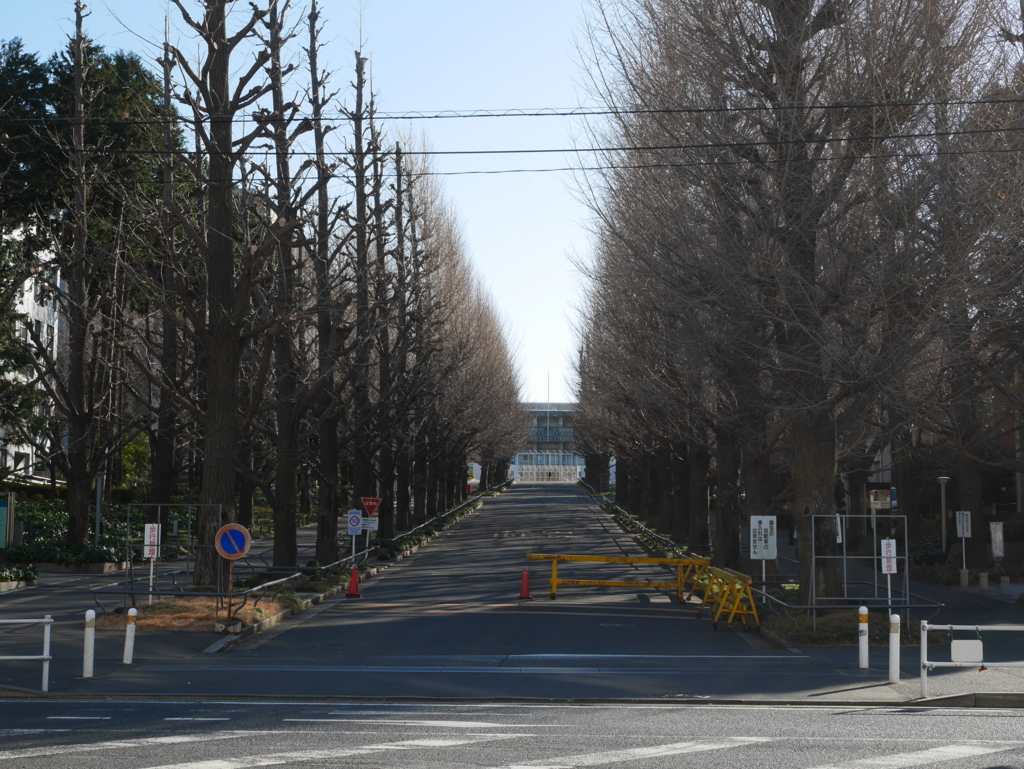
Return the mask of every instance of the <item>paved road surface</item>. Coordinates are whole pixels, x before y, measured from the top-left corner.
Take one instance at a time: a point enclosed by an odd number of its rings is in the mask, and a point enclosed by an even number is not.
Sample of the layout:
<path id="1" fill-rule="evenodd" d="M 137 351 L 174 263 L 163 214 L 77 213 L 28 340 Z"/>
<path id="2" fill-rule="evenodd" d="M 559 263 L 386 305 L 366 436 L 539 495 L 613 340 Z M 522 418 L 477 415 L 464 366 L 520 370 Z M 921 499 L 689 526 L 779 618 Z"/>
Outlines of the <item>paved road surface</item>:
<path id="1" fill-rule="evenodd" d="M 843 708 L 570 705 L 475 705 L 257 702 L 154 703 L 150 702 L 1 702 L 0 764 L 9 769 L 240 769 L 257 766 L 444 769 L 618 767 L 622 769 L 733 769 L 737 767 L 793 769 L 899 769 L 922 766 L 955 769 L 1024 768 L 1024 731 L 1018 711 L 911 711 L 887 708 Z"/>
<path id="2" fill-rule="evenodd" d="M 31 603 L 43 595 L 59 603 L 60 617 L 69 617 L 56 650 L 52 690 L 80 695 L 142 695 L 484 699 L 638 699 L 675 700 L 707 697 L 754 700 L 904 702 L 917 696 L 915 652 L 904 655 L 904 684 L 887 684 L 886 649 L 873 649 L 872 670 L 858 670 L 854 648 L 788 650 L 776 648 L 756 634 L 712 630 L 707 619 L 696 621 L 694 605 L 678 605 L 667 592 L 618 588 L 563 587 L 556 602 L 547 599 L 547 563 L 533 563 L 530 571 L 534 602 L 517 601 L 527 552 L 641 555 L 641 550 L 594 502 L 569 485 L 516 485 L 410 558 L 363 584 L 361 601 L 334 600 L 217 655 L 202 652 L 213 639 L 205 635 L 139 633 L 134 666 L 120 665 L 120 633 L 98 633 L 97 679 L 81 680 L 80 618 L 87 607 L 71 588 L 17 598 Z M 1020 672 L 942 671 L 931 676 L 932 696 L 979 690 L 1022 691 Z M 562 568 L 582 578 L 639 579 L 657 575 L 651 567 L 575 565 Z M 38 688 L 38 664 L 2 665 L 0 683 Z M 23 640 L 40 636 L 35 628 L 16 635 Z"/>

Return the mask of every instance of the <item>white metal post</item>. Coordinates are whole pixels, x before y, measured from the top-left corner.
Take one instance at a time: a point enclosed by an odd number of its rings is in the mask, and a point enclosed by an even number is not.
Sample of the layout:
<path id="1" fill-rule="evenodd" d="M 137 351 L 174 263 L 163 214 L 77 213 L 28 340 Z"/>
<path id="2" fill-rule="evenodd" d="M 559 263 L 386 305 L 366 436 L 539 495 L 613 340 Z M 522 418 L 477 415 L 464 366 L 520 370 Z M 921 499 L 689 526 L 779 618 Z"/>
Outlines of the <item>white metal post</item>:
<path id="1" fill-rule="evenodd" d="M 927 672 L 928 654 L 927 643 L 928 621 L 921 621 L 921 649 L 920 653 L 921 671 L 920 677 L 921 687 L 921 698 L 928 698 L 928 685 Z"/>
<path id="2" fill-rule="evenodd" d="M 85 627 L 83 661 L 83 669 L 82 678 L 93 678 L 94 670 L 95 638 L 95 631 L 96 615 L 95 611 L 90 609 L 85 612 Z"/>
<path id="3" fill-rule="evenodd" d="M 868 669 L 869 665 L 869 621 L 868 608 L 862 605 L 859 609 L 858 635 L 859 655 L 859 669 Z"/>
<path id="4" fill-rule="evenodd" d="M 900 679 L 900 616 L 893 613 L 890 617 L 889 661 L 889 683 L 898 683 Z"/>
<path id="5" fill-rule="evenodd" d="M 48 692 L 49 678 L 50 646 L 52 617 L 49 614 L 44 616 L 47 621 L 44 625 L 43 652 L 42 679 L 42 692 Z"/>
<path id="6" fill-rule="evenodd" d="M 137 609 L 133 607 L 128 612 L 123 659 L 123 664 L 132 664 L 133 660 L 136 625 Z"/>
<path id="7" fill-rule="evenodd" d="M 154 574 L 155 558 L 150 558 L 149 587 L 148 605 L 151 606 L 153 605 L 153 594 Z"/>

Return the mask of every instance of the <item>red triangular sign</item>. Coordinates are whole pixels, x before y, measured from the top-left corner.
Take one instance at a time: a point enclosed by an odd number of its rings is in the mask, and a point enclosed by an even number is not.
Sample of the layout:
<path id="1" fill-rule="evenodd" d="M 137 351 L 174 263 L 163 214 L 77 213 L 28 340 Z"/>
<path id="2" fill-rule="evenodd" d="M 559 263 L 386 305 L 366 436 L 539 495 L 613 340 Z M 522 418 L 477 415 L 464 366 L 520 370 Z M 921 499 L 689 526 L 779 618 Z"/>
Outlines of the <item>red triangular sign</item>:
<path id="1" fill-rule="evenodd" d="M 377 498 L 361 497 L 362 503 L 367 513 L 367 517 L 371 517 L 375 514 L 377 509 L 381 502 L 381 498 Z"/>

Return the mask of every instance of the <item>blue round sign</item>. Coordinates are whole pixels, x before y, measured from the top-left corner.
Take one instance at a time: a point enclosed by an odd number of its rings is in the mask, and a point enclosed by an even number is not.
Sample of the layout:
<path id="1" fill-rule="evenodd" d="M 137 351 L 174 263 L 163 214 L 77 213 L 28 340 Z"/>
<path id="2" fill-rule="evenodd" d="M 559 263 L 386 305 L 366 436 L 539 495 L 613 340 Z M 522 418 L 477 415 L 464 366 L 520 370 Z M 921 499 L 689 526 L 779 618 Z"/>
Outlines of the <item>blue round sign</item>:
<path id="1" fill-rule="evenodd" d="M 247 529 L 239 524 L 227 524 L 218 531 L 215 537 L 215 546 L 218 552 L 222 557 L 232 560 L 240 558 L 246 555 L 251 543 L 251 538 Z"/>

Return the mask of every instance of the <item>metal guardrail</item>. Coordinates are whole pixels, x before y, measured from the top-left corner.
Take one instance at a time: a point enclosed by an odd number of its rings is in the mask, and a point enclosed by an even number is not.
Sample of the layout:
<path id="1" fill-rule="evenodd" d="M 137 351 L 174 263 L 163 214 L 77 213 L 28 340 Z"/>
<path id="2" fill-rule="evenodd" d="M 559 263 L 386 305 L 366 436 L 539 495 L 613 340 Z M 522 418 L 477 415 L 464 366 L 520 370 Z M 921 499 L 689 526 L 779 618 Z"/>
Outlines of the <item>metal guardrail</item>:
<path id="1" fill-rule="evenodd" d="M 984 658 L 981 632 L 998 632 L 1002 631 L 1017 632 L 1024 631 L 1024 625 L 955 625 L 951 624 L 941 625 L 931 625 L 926 620 L 921 622 L 921 672 L 920 677 L 921 697 L 928 697 L 928 672 L 937 667 L 979 667 L 980 671 L 992 667 L 1024 667 L 1024 661 L 986 662 Z M 951 640 L 951 662 L 939 662 L 928 659 L 928 642 L 927 635 L 929 630 L 935 630 L 975 632 L 978 637 L 976 641 L 961 641 L 962 647 L 958 648 L 957 641 Z"/>
<path id="2" fill-rule="evenodd" d="M 0 625 L 35 625 L 40 624 L 44 625 L 42 655 L 0 656 L 0 661 L 42 661 L 42 692 L 48 692 L 49 682 L 49 664 L 52 659 L 50 651 L 51 626 L 54 621 L 50 615 L 46 615 L 42 619 L 0 619 Z"/>
<path id="3" fill-rule="evenodd" d="M 378 546 L 392 549 L 406 539 L 410 538 L 419 532 L 428 528 L 440 522 L 445 522 L 452 516 L 469 506 L 479 502 L 482 495 L 478 494 L 468 498 L 463 502 L 450 510 L 438 515 L 411 529 L 387 540 L 376 540 Z M 511 484 L 510 479 L 494 489 L 503 490 Z"/>

